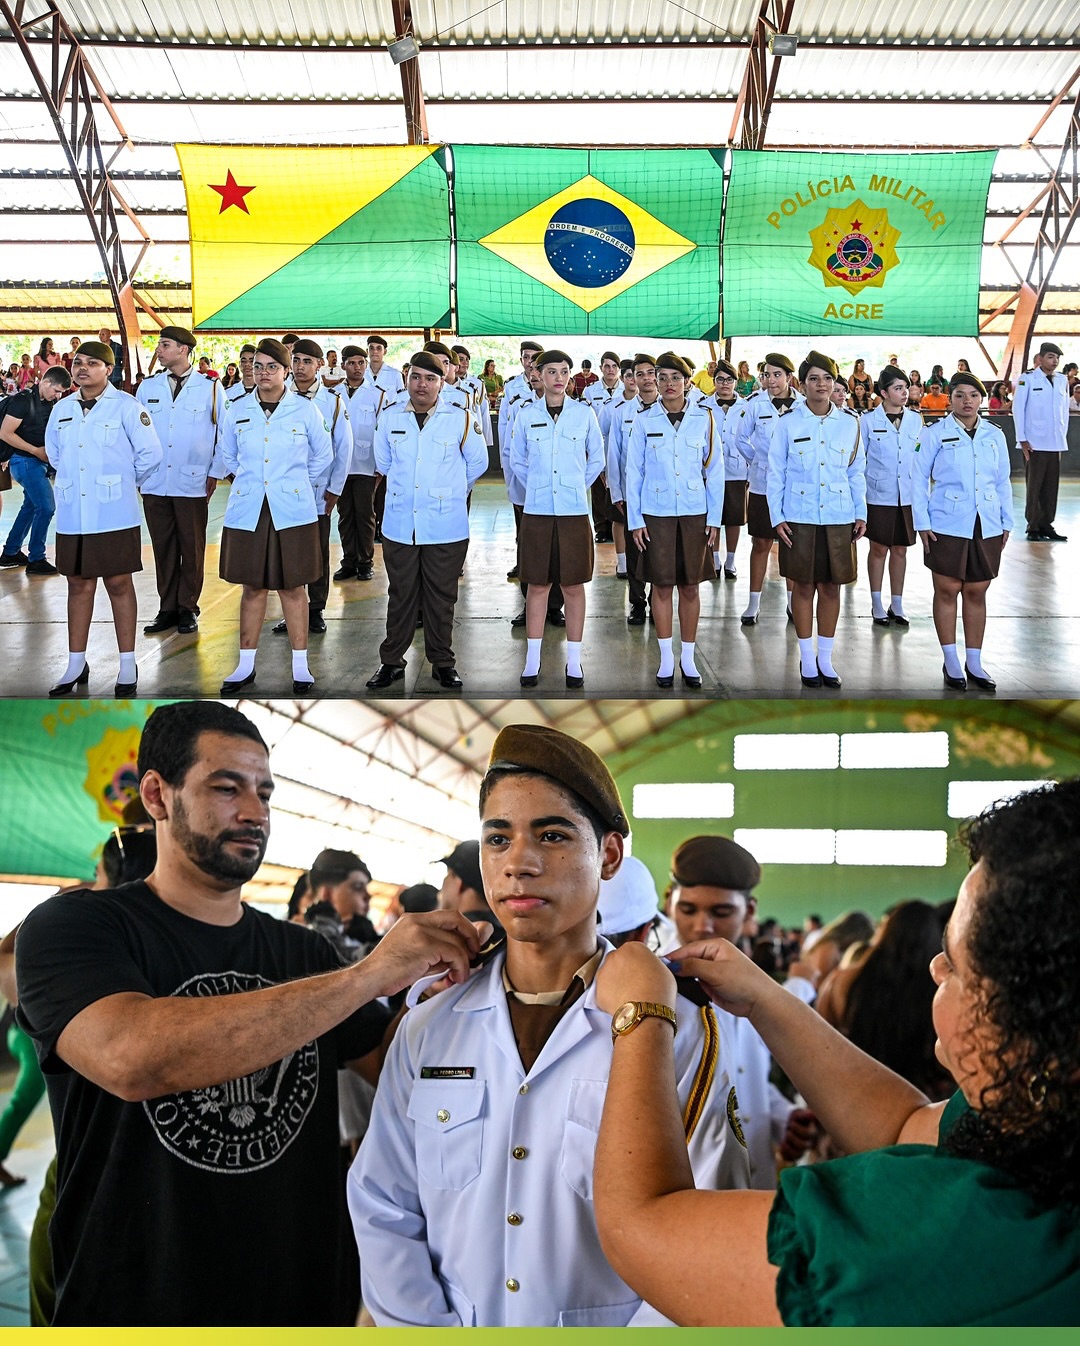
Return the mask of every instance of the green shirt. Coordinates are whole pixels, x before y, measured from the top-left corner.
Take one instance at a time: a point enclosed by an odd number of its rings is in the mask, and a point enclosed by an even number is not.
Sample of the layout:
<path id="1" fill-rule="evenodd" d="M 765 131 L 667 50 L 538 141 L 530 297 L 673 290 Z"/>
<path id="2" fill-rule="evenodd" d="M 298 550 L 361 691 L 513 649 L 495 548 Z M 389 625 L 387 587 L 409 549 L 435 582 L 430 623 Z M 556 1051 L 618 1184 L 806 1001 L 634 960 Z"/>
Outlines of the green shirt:
<path id="1" fill-rule="evenodd" d="M 939 1147 L 908 1144 L 784 1171 L 769 1223 L 768 1256 L 778 1268 L 777 1305 L 787 1326 L 1072 1326 L 1080 1322 L 1080 1224 L 1074 1207 L 1043 1208 L 998 1168 L 948 1154 Z M 942 1137 L 969 1107 L 958 1090 L 942 1114 Z"/>

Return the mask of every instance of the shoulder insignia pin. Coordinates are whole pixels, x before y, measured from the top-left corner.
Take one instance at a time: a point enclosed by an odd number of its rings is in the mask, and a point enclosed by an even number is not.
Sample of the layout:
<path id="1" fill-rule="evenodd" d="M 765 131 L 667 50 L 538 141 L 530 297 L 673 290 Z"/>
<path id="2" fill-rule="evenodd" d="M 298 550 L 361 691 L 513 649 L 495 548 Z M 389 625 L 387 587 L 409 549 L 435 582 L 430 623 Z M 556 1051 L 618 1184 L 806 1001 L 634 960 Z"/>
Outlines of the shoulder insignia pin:
<path id="1" fill-rule="evenodd" d="M 149 427 L 151 424 L 151 418 L 147 411 L 143 410 L 140 414 L 140 420 L 143 425 Z"/>
<path id="2" fill-rule="evenodd" d="M 728 1093 L 726 1108 L 728 1124 L 737 1140 L 745 1150 L 746 1146 L 744 1134 L 738 1114 L 738 1102 L 735 1088 L 732 1086 Z"/>

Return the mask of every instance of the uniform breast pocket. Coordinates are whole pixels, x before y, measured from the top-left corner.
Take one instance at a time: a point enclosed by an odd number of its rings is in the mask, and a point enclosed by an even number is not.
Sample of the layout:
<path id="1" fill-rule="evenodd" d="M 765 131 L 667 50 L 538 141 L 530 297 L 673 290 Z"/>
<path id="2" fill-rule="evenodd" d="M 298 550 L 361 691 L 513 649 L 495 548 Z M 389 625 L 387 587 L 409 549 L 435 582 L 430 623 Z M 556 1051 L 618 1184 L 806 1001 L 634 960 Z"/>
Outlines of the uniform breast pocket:
<path id="1" fill-rule="evenodd" d="M 63 502 L 67 503 L 73 498 L 73 483 L 72 479 L 62 478 L 58 477 L 54 483 L 54 489 L 57 497 Z"/>
<path id="2" fill-rule="evenodd" d="M 119 435 L 120 428 L 119 424 L 112 422 L 106 422 L 102 424 L 100 431 L 100 441 L 103 447 L 112 447 L 117 443 Z"/>
<path id="3" fill-rule="evenodd" d="M 108 474 L 96 476 L 96 488 L 98 502 L 107 503 L 120 500 L 122 496 L 122 477 L 118 474 Z"/>
<path id="4" fill-rule="evenodd" d="M 704 488 L 704 479 L 692 470 L 688 474 L 686 481 L 686 489 L 688 494 L 692 495 L 703 492 Z"/>
<path id="5" fill-rule="evenodd" d="M 950 512 L 961 512 L 965 507 L 965 496 L 963 492 L 955 489 L 945 489 L 942 494 L 944 500 L 945 508 Z"/>
<path id="6" fill-rule="evenodd" d="M 448 512 L 452 503 L 450 493 L 444 490 L 433 488 L 428 491 L 428 500 L 429 510 L 434 513 L 441 514 Z"/>
<path id="7" fill-rule="evenodd" d="M 989 487 L 983 490 L 982 494 L 984 502 L 997 503 L 998 499 L 998 494 L 995 488 Z"/>
<path id="8" fill-rule="evenodd" d="M 475 1180 L 481 1170 L 486 1093 L 485 1081 L 415 1080 L 406 1115 L 415 1125 L 416 1156 L 419 1175 L 427 1186 L 440 1190 L 462 1190 Z"/>
<path id="9" fill-rule="evenodd" d="M 452 463 L 459 454 L 459 445 L 457 439 L 447 439 L 439 442 L 438 449 L 438 455 L 441 459 L 443 463 Z"/>
<path id="10" fill-rule="evenodd" d="M 180 476 L 185 485 L 192 486 L 205 482 L 207 474 L 205 469 L 197 465 L 183 465 L 180 469 Z"/>
<path id="11" fill-rule="evenodd" d="M 593 1200 L 593 1170 L 597 1139 L 607 1086 L 606 1080 L 592 1080 L 578 1079 L 571 1082 L 564 1125 L 560 1164 L 560 1171 L 563 1178 L 576 1194 L 588 1201 Z"/>

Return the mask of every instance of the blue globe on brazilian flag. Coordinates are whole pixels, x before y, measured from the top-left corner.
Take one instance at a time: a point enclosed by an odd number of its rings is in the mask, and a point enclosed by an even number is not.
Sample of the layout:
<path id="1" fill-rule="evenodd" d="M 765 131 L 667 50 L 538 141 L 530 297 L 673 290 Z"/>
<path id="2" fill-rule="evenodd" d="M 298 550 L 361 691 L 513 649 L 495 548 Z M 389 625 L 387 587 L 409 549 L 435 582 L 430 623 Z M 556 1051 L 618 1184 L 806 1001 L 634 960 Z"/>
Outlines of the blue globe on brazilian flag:
<path id="1" fill-rule="evenodd" d="M 617 336 L 637 332 L 673 338 L 717 337 L 720 300 L 719 234 L 723 197 L 724 151 L 625 151 L 453 146 L 458 330 L 461 334 L 527 334 L 538 331 Z"/>

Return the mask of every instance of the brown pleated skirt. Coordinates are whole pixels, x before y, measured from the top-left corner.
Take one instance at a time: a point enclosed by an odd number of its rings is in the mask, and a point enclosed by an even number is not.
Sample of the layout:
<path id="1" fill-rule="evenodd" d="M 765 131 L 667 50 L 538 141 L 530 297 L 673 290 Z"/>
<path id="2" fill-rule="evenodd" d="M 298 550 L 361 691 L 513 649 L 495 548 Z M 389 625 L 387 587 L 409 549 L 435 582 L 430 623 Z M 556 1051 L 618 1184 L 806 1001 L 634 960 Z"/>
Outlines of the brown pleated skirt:
<path id="1" fill-rule="evenodd" d="M 775 539 L 775 530 L 771 522 L 771 517 L 766 496 L 749 491 L 747 505 L 747 526 L 749 534 L 754 537 Z"/>
<path id="2" fill-rule="evenodd" d="M 527 512 L 522 513 L 519 537 L 519 572 L 521 583 L 538 585 L 557 584 L 571 586 L 590 582 L 593 572 L 594 554 L 592 529 L 588 515 L 574 516 L 534 515 Z"/>
<path id="3" fill-rule="evenodd" d="M 981 521 L 976 517 L 974 536 L 970 539 L 936 532 L 936 539 L 930 543 L 930 551 L 924 555 L 925 565 L 935 573 L 967 583 L 979 583 L 997 578 L 1004 543 L 1002 535 L 985 539 L 981 532 Z"/>
<path id="4" fill-rule="evenodd" d="M 744 480 L 725 480 L 724 499 L 721 522 L 723 526 L 744 526 L 747 521 L 747 510 L 748 482 Z"/>
<path id="5" fill-rule="evenodd" d="M 656 586 L 695 585 L 713 578 L 714 569 L 707 545 L 706 514 L 672 517 L 644 514 L 649 541 L 643 556 L 643 579 Z"/>
<path id="6" fill-rule="evenodd" d="M 273 524 L 268 503 L 264 500 L 256 529 L 252 532 L 226 527 L 222 528 L 219 569 L 220 577 L 228 582 L 260 589 L 289 590 L 317 581 L 323 570 L 318 520 L 278 530 Z"/>
<path id="7" fill-rule="evenodd" d="M 140 527 L 133 527 L 94 534 L 78 535 L 57 534 L 55 548 L 57 569 L 66 576 L 82 578 L 98 578 L 135 573 L 143 570 Z"/>
<path id="8" fill-rule="evenodd" d="M 913 524 L 911 505 L 887 505 L 867 504 L 867 525 L 866 534 L 870 541 L 889 547 L 898 546 L 910 546 L 915 543 L 917 534 Z"/>
<path id="9" fill-rule="evenodd" d="M 778 547 L 780 575 L 797 583 L 810 584 L 826 583 L 847 584 L 857 579 L 857 559 L 851 524 L 826 525 L 803 523 L 789 523 L 793 545 L 789 548 L 781 540 Z"/>

